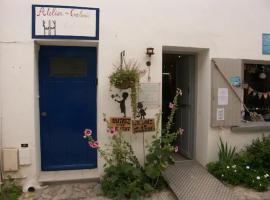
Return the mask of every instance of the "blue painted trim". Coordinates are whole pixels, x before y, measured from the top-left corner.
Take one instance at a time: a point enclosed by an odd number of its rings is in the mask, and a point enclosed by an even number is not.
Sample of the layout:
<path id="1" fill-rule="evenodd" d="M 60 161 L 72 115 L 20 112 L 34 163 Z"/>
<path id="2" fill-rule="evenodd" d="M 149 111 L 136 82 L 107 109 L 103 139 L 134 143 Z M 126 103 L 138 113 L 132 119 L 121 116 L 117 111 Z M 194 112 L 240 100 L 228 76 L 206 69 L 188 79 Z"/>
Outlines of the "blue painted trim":
<path id="1" fill-rule="evenodd" d="M 90 40 L 99 40 L 99 12 L 100 14 L 99 8 L 84 7 L 70 6 L 51 5 L 40 5 L 34 4 L 36 5 L 32 5 L 32 38 L 37 39 L 71 39 Z M 35 14 L 35 8 L 37 7 L 46 7 L 65 8 L 71 8 L 78 9 L 95 10 L 96 12 L 96 36 L 94 37 L 80 36 L 76 36 L 60 35 L 52 36 L 44 35 L 46 36 L 40 35 L 36 35 L 35 32 L 35 19 L 36 21 Z"/>
<path id="2" fill-rule="evenodd" d="M 268 37 L 270 38 L 270 34 L 264 33 L 262 35 L 262 53 L 265 55 L 270 55 L 270 39 L 267 38 Z"/>

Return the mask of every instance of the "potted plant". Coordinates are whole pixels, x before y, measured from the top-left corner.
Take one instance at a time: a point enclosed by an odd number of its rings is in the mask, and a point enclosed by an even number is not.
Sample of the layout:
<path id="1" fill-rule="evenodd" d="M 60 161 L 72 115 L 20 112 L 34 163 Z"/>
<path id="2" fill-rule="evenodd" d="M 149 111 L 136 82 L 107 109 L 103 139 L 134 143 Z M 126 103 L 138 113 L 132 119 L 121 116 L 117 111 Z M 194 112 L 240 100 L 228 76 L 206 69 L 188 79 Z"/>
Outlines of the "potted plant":
<path id="1" fill-rule="evenodd" d="M 131 103 L 132 109 L 133 117 L 134 119 L 136 114 L 137 98 L 137 94 L 139 87 L 139 81 L 140 77 L 144 75 L 146 71 L 144 70 L 140 70 L 139 67 L 138 63 L 133 61 L 129 61 L 125 66 L 120 65 L 122 66 L 117 67 L 115 71 L 109 76 L 110 82 L 110 86 L 112 86 L 121 90 L 126 89 L 131 89 Z"/>

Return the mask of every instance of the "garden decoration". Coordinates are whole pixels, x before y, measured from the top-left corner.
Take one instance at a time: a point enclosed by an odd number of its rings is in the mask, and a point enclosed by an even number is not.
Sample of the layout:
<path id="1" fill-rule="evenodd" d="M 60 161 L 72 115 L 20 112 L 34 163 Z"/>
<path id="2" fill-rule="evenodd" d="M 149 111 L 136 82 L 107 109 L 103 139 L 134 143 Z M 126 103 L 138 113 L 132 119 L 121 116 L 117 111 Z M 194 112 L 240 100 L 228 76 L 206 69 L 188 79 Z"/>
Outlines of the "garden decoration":
<path id="1" fill-rule="evenodd" d="M 157 128 L 151 142 L 147 147 L 148 154 L 146 156 L 144 165 L 140 164 L 136 156 L 130 143 L 125 140 L 123 135 L 121 129 L 117 129 L 111 121 L 107 120 L 105 114 L 103 116 L 107 126 L 107 132 L 110 137 L 110 143 L 102 147 L 99 144 L 92 136 L 92 131 L 89 129 L 85 129 L 84 134 L 84 138 L 87 139 L 89 146 L 96 149 L 105 160 L 105 166 L 104 175 L 101 180 L 101 187 L 103 195 L 116 199 L 138 199 L 156 190 L 159 190 L 167 186 L 165 181 L 162 176 L 162 172 L 171 164 L 175 161 L 174 160 L 170 153 L 178 151 L 178 146 L 172 146 L 178 135 L 183 133 L 183 128 L 173 132 L 171 129 L 175 112 L 177 108 L 178 97 L 182 94 L 180 89 L 177 89 L 176 94 L 172 103 L 170 103 L 171 114 L 169 115 L 165 130 L 161 131 Z M 156 121 L 156 127 L 159 127 L 160 117 L 158 113 Z M 121 120 L 128 119 L 126 118 L 122 118 Z"/>
<path id="2" fill-rule="evenodd" d="M 126 117 L 126 107 L 125 102 L 129 95 L 127 92 L 123 92 L 122 95 L 122 100 L 119 100 L 115 98 L 114 100 L 120 104 L 120 108 L 121 112 L 122 113 L 125 115 L 122 117 Z"/>
<path id="3" fill-rule="evenodd" d="M 147 107 L 145 107 L 143 106 L 143 102 L 138 102 L 137 105 L 137 110 L 138 108 L 137 115 L 136 117 L 141 119 L 145 119 L 146 114 L 145 110 L 146 112 Z"/>
<path id="4" fill-rule="evenodd" d="M 147 72 L 144 70 L 140 70 L 139 67 L 138 63 L 133 61 L 129 61 L 127 64 L 123 56 L 121 63 L 119 67 L 116 67 L 116 70 L 109 76 L 110 82 L 110 86 L 112 86 L 121 90 L 127 89 L 131 89 L 131 95 L 130 93 L 131 98 L 131 102 L 133 118 L 135 118 L 136 114 L 137 104 L 137 95 L 139 87 L 139 81 L 140 77 L 144 75 Z"/>

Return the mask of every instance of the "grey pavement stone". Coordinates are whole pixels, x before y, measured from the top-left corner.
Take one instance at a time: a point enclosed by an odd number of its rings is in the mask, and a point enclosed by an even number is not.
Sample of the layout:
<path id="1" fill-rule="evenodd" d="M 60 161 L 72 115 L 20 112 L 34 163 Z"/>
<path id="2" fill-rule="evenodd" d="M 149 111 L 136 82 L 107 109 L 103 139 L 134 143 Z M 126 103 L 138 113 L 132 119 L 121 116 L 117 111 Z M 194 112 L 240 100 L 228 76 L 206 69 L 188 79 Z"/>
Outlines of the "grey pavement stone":
<path id="1" fill-rule="evenodd" d="M 101 187 L 99 183 L 93 182 L 88 183 L 70 183 L 54 185 L 50 185 L 42 188 L 32 193 L 27 192 L 23 194 L 20 198 L 20 200 L 109 200 L 111 199 L 101 196 Z M 270 200 L 270 189 L 265 192 L 257 192 L 253 190 L 237 186 L 238 187 L 230 187 L 235 196 L 237 200 Z M 158 192 L 153 193 L 150 197 L 142 198 L 145 200 L 175 200 L 177 199 L 173 193 L 169 190 L 163 190 Z"/>
<path id="2" fill-rule="evenodd" d="M 38 190 L 37 190 L 33 193 L 24 193 L 20 198 L 20 200 L 109 200 L 111 199 L 101 196 L 101 192 L 102 193 L 100 184 L 96 182 L 90 182 L 88 183 L 69 183 L 61 184 L 49 185 Z M 167 190 L 162 191 L 154 193 L 151 197 L 144 198 L 142 199 L 149 200 L 175 200 L 175 198 L 171 191 Z"/>

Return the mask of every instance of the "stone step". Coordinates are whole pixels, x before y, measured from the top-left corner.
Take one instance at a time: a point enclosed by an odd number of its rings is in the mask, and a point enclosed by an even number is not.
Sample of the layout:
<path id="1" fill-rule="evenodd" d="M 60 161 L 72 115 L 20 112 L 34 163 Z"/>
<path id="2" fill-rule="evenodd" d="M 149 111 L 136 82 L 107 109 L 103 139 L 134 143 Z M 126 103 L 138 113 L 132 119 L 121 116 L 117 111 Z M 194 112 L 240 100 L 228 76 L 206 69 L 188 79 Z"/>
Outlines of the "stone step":
<path id="1" fill-rule="evenodd" d="M 99 175 L 97 167 L 96 169 L 91 169 L 77 170 L 73 170 L 53 171 L 44 171 L 40 172 L 40 174 L 38 180 L 41 184 L 59 183 L 64 182 L 74 182 L 93 181 L 99 181 Z"/>

